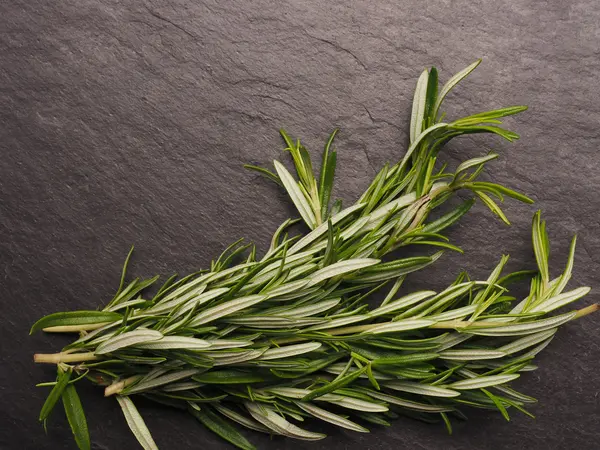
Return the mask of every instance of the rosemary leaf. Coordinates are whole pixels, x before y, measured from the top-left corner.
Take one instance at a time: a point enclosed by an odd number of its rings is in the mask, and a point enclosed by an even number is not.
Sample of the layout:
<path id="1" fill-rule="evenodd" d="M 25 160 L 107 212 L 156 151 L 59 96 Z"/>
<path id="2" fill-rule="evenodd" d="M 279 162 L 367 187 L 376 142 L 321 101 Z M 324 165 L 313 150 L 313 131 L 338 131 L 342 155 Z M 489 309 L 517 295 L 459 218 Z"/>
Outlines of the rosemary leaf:
<path id="1" fill-rule="evenodd" d="M 66 416 L 76 442 L 80 450 L 89 450 L 91 446 L 87 422 L 85 416 L 81 402 L 73 384 L 67 384 L 62 393 L 62 400 Z"/>
<path id="2" fill-rule="evenodd" d="M 122 410 L 128 425 L 134 435 L 144 450 L 159 450 L 153 439 L 146 425 L 134 404 L 128 396 L 116 396 L 117 400 Z"/>
<path id="3" fill-rule="evenodd" d="M 75 311 L 71 312 L 63 312 L 51 314 L 44 317 L 37 321 L 32 327 L 30 331 L 30 334 L 43 329 L 54 327 L 90 325 L 105 325 L 110 322 L 119 321 L 122 317 L 121 315 L 113 312 L 97 311 Z"/>
<path id="4" fill-rule="evenodd" d="M 212 431 L 235 446 L 243 450 L 255 450 L 255 447 L 232 426 L 212 411 L 207 407 L 201 409 L 199 410 L 191 407 L 188 408 L 189 412 L 205 426 Z"/>

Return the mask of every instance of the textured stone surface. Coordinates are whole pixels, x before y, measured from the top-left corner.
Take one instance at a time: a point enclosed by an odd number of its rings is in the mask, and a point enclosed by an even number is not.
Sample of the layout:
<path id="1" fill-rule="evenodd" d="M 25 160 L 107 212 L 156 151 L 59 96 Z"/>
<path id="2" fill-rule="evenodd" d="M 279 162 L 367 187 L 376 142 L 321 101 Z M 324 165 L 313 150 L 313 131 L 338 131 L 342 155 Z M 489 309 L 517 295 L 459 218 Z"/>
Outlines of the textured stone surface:
<path id="1" fill-rule="evenodd" d="M 428 282 L 440 287 L 462 268 L 483 277 L 503 252 L 512 254 L 512 267 L 532 267 L 528 223 L 535 208 L 542 208 L 549 223 L 556 272 L 562 267 L 571 234 L 580 236 L 573 284 L 597 285 L 600 273 L 600 170 L 598 121 L 600 100 L 598 89 L 600 10 L 595 0 L 494 2 L 453 0 L 435 2 L 399 1 L 114 1 L 98 0 L 26 1 L 6 0 L 0 3 L 0 283 L 2 287 L 0 448 L 37 449 L 75 448 L 61 412 L 52 417 L 47 438 L 36 419 L 46 391 L 33 385 L 52 376 L 50 368 L 32 365 L 34 351 L 53 351 L 68 341 L 55 336 L 27 336 L 29 326 L 41 315 L 59 310 L 93 308 L 107 299 L 117 286 L 120 266 L 131 243 L 136 245 L 132 274 L 143 276 L 202 268 L 230 242 L 242 235 L 263 245 L 291 209 L 280 191 L 241 168 L 247 162 L 266 164 L 282 152 L 277 130 L 280 125 L 302 138 L 316 154 L 333 126 L 340 126 L 338 194 L 349 201 L 357 197 L 382 163 L 400 158 L 406 146 L 410 99 L 418 73 L 426 66 L 437 65 L 444 79 L 480 56 L 485 62 L 448 100 L 449 115 L 512 104 L 528 104 L 531 110 L 510 123 L 523 137 L 512 146 L 493 138 L 462 139 L 445 150 L 451 164 L 494 148 L 502 154 L 487 176 L 530 194 L 538 202 L 534 207 L 510 203 L 505 208 L 514 225 L 507 229 L 479 205 L 450 235 L 467 250 L 465 256 L 448 256 L 433 269 L 412 279 L 415 287 Z M 476 412 L 450 436 L 441 428 L 402 419 L 367 436 L 332 430 L 330 439 L 311 444 L 252 436 L 260 448 L 311 449 L 548 449 L 599 448 L 600 330 L 598 316 L 567 325 L 539 360 L 540 370 L 522 377 L 516 385 L 541 400 L 533 409 L 535 420 L 516 414 L 510 424 L 497 415 Z M 162 449 L 230 448 L 185 415 L 142 404 L 141 410 Z M 135 445 L 116 405 L 91 388 L 81 390 L 95 449 L 120 449 Z M 583 303 L 599 300 L 596 290 Z"/>

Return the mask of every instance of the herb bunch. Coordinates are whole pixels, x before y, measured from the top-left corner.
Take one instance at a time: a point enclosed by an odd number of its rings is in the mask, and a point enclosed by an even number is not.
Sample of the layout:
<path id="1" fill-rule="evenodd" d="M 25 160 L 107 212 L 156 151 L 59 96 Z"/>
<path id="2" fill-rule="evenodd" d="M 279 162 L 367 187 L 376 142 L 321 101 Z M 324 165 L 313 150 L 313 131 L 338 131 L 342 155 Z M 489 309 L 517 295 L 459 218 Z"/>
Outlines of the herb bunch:
<path id="1" fill-rule="evenodd" d="M 54 406 L 61 398 L 79 449 L 91 448 L 86 419 L 74 385 L 83 378 L 105 388 L 105 396 L 115 396 L 134 435 L 145 450 L 158 448 L 131 398 L 139 396 L 188 411 L 211 430 L 241 449 L 255 448 L 238 430 L 238 425 L 259 432 L 313 441 L 326 436 L 297 425 L 311 417 L 359 432 L 367 432 L 366 423 L 385 425 L 400 414 L 428 421 L 443 420 L 450 430 L 452 417 L 464 418 L 461 406 L 497 410 L 507 419 L 510 408 L 529 414 L 525 407 L 536 400 L 508 386 L 524 372 L 535 370 L 534 357 L 550 343 L 559 326 L 596 310 L 597 305 L 553 316 L 548 315 L 588 294 L 587 286 L 565 292 L 573 267 L 575 238 L 563 274 L 551 279 L 548 265 L 549 245 L 544 223 L 539 212 L 534 216 L 532 236 L 538 270 L 502 274 L 508 258 L 504 256 L 486 280 L 475 281 L 462 272 L 446 290 L 400 293 L 406 276 L 435 262 L 445 250 L 461 251 L 441 233 L 466 213 L 475 201 L 471 198 L 434 221 L 428 215 L 460 189 L 469 191 L 507 224 L 508 220 L 498 205 L 506 196 L 529 203 L 531 199 L 499 184 L 477 180 L 485 165 L 498 156 L 492 153 L 462 162 L 453 173 L 438 165 L 438 155 L 444 144 L 455 137 L 475 133 L 494 133 L 512 142 L 518 135 L 501 127 L 500 118 L 524 111 L 524 106 L 503 108 L 448 121 L 440 113 L 441 104 L 449 91 L 479 65 L 479 60 L 450 79 L 438 92 L 437 69 L 424 70 L 417 83 L 411 118 L 409 147 L 401 162 L 384 166 L 355 205 L 343 208 L 340 201 L 330 202 L 336 163 L 333 132 L 325 145 L 318 178 L 307 150 L 282 130 L 281 134 L 292 157 L 298 180 L 277 160 L 274 171 L 247 165 L 284 187 L 309 232 L 302 236 L 288 234 L 288 228 L 298 220 L 287 220 L 275 231 L 268 251 L 260 258 L 255 246 L 237 240 L 205 270 L 181 278 L 171 277 L 152 296 L 147 293 L 158 277 L 125 283 L 128 255 L 116 295 L 102 310 L 55 313 L 38 320 L 30 331 L 77 332 L 81 336 L 59 353 L 34 355 L 36 362 L 57 364 L 57 381 L 40 384 L 53 387 L 39 415 L 44 426 Z M 519 301 L 509 293 L 508 287 L 519 279 L 530 279 L 530 294 Z M 401 247 L 418 244 L 427 251 L 423 256 L 398 257 Z M 385 298 L 373 309 L 368 301 L 377 290 Z"/>

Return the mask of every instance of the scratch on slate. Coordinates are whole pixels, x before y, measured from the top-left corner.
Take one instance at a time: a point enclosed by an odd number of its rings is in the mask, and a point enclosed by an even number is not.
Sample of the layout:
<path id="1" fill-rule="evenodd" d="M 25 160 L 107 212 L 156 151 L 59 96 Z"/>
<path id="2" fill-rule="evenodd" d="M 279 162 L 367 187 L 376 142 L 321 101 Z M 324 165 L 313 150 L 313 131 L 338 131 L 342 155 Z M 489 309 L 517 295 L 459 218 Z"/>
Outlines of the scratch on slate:
<path id="1" fill-rule="evenodd" d="M 598 261 L 588 249 L 584 240 L 581 240 L 582 244 L 582 247 L 584 251 L 591 261 L 598 264 L 600 263 L 600 261 Z"/>
<path id="2" fill-rule="evenodd" d="M 346 48 L 340 45 L 334 41 L 332 41 L 312 35 L 306 29 L 302 30 L 310 37 L 321 42 L 328 44 L 332 46 L 338 50 L 350 55 L 364 70 L 368 70 L 366 66 L 353 52 Z"/>
<path id="3" fill-rule="evenodd" d="M 375 173 L 379 172 L 378 171 L 375 167 L 370 158 L 369 153 L 366 149 L 366 148 L 362 151 L 364 151 L 367 161 L 369 165 L 374 172 Z"/>
<path id="4" fill-rule="evenodd" d="M 157 220 L 156 219 L 153 212 L 147 206 L 143 205 L 143 209 L 145 210 L 150 221 L 155 227 L 158 230 L 164 234 L 171 238 L 174 238 L 174 234 L 168 228 L 164 226 Z"/>
<path id="5" fill-rule="evenodd" d="M 369 151 L 368 153 L 366 145 L 362 144 L 358 144 L 359 148 L 361 149 L 364 154 L 367 161 L 367 163 L 374 173 L 378 173 L 378 171 L 375 167 L 370 158 Z"/>
<path id="6" fill-rule="evenodd" d="M 257 78 L 243 78 L 230 82 L 229 84 L 233 85 L 246 84 L 257 83 L 285 90 L 289 90 L 289 87 L 284 85 L 269 81 L 269 80 Z"/>
<path id="7" fill-rule="evenodd" d="M 366 106 L 362 105 L 370 119 L 372 123 L 376 124 L 377 123 L 384 123 L 395 128 L 399 129 L 401 128 L 397 125 L 384 119 L 376 118 L 371 114 L 369 110 Z"/>
<path id="8" fill-rule="evenodd" d="M 254 94 L 251 96 L 258 97 L 268 99 L 285 104 L 287 106 L 292 109 L 298 109 L 292 104 L 291 104 L 280 98 L 274 97 L 270 95 L 264 94 Z"/>
<path id="9" fill-rule="evenodd" d="M 107 34 L 117 41 L 122 48 L 128 49 L 130 50 L 143 60 L 145 57 L 145 55 L 137 50 L 132 43 L 122 39 L 117 33 L 113 33 L 112 30 L 107 30 Z"/>
<path id="10" fill-rule="evenodd" d="M 180 25 L 154 11 L 148 7 L 146 6 L 145 5 L 146 10 L 154 17 L 171 25 L 194 39 L 198 39 L 198 36 L 197 36 Z"/>

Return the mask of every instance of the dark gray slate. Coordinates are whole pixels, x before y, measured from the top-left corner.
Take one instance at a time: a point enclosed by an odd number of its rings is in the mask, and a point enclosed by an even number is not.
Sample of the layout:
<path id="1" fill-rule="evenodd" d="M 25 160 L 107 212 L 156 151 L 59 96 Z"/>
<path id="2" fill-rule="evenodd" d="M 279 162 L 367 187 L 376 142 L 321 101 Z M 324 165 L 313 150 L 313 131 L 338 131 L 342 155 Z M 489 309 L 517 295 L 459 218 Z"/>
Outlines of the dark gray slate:
<path id="1" fill-rule="evenodd" d="M 132 275 L 193 271 L 204 266 L 232 240 L 244 235 L 264 246 L 275 227 L 292 211 L 282 192 L 241 168 L 245 162 L 267 164 L 282 153 L 277 129 L 282 126 L 300 137 L 316 154 L 333 126 L 340 126 L 338 195 L 350 201 L 356 198 L 381 165 L 400 158 L 406 148 L 410 101 L 416 78 L 424 66 L 437 65 L 444 79 L 481 56 L 484 64 L 447 100 L 450 115 L 513 104 L 529 104 L 530 111 L 509 122 L 523 137 L 513 145 L 491 138 L 461 139 L 444 152 L 451 164 L 494 148 L 502 154 L 487 176 L 530 194 L 538 202 L 533 207 L 510 202 L 505 208 L 514 225 L 506 228 L 479 205 L 450 234 L 467 254 L 448 256 L 433 269 L 412 279 L 413 287 L 430 283 L 439 288 L 463 268 L 482 278 L 504 252 L 513 255 L 512 268 L 533 266 L 528 227 L 535 208 L 542 208 L 549 222 L 555 274 L 562 268 L 571 234 L 580 235 L 573 285 L 599 286 L 600 258 L 599 82 L 600 9 L 596 0 L 487 2 L 470 0 L 430 2 L 414 1 L 119 1 L 95 0 L 28 1 L 4 0 L 0 5 L 0 151 L 0 260 L 2 296 L 0 447 L 12 449 L 66 449 L 75 447 L 61 412 L 52 417 L 47 437 L 36 419 L 46 391 L 33 385 L 52 376 L 51 368 L 32 365 L 33 352 L 57 350 L 68 341 L 57 336 L 27 336 L 29 327 L 40 315 L 60 310 L 95 308 L 115 291 L 122 261 L 131 243 L 136 245 Z M 540 370 L 523 376 L 515 385 L 541 400 L 533 409 L 536 421 L 515 413 L 510 424 L 495 414 L 471 412 L 471 420 L 448 437 L 442 428 L 399 419 L 392 427 L 361 435 L 332 430 L 329 439 L 311 444 L 252 436 L 260 448 L 283 449 L 549 449 L 599 448 L 600 326 L 596 316 L 566 326 L 539 360 Z M 162 449 L 229 448 L 187 416 L 145 404 L 140 408 Z M 121 449 L 136 445 L 114 401 L 103 399 L 98 389 L 82 390 L 95 449 Z M 599 300 L 595 290 L 582 304 Z"/>

